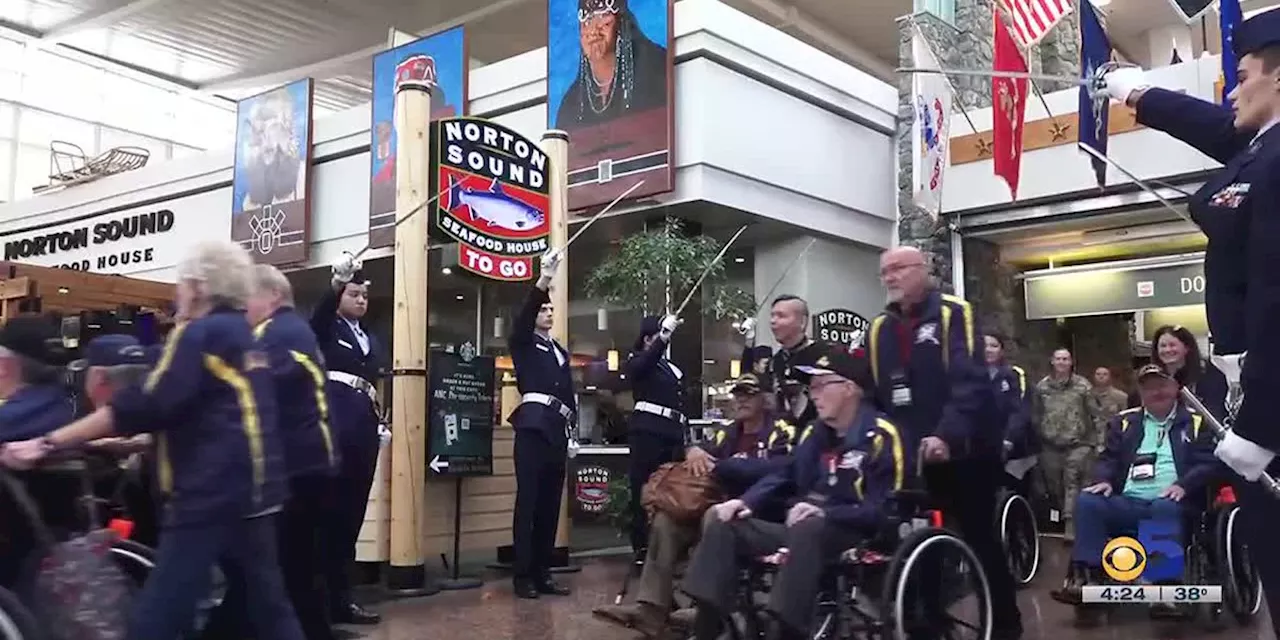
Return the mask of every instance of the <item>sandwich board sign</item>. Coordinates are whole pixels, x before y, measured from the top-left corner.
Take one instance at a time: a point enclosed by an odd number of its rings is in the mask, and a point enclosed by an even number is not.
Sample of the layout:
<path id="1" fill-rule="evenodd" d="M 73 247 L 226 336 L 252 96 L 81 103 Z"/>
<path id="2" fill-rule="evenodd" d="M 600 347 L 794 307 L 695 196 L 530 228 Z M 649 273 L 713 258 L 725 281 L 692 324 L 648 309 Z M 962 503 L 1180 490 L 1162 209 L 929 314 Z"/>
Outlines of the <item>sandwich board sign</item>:
<path id="1" fill-rule="evenodd" d="M 464 270 L 487 279 L 512 282 L 534 279 L 537 258 L 549 250 L 549 159 L 535 142 L 506 127 L 481 118 L 455 117 L 442 119 L 432 123 L 432 193 L 440 193 L 432 226 L 433 235 L 437 240 L 457 243 L 457 264 Z"/>
<path id="2" fill-rule="evenodd" d="M 458 347 L 451 346 L 430 349 L 428 372 L 428 426 L 427 453 L 428 467 L 434 476 L 458 476 L 489 475 L 493 473 L 493 429 L 495 417 L 495 359 L 491 356 L 479 355 L 473 343 L 467 342 Z"/>

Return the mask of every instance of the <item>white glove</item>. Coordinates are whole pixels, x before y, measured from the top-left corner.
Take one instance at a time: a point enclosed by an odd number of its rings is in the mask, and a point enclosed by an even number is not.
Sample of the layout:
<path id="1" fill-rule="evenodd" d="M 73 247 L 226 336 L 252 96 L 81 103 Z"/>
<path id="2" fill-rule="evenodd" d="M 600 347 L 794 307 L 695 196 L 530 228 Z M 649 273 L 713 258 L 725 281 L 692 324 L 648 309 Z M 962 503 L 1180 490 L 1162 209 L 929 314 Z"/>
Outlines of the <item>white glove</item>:
<path id="1" fill-rule="evenodd" d="M 356 272 L 362 268 L 362 263 L 350 252 L 344 251 L 340 257 L 332 266 L 334 280 L 341 283 L 348 283 L 353 279 Z"/>
<path id="2" fill-rule="evenodd" d="M 548 289 L 556 273 L 562 258 L 561 253 L 557 250 L 552 250 L 543 255 L 540 261 L 540 275 L 537 282 L 538 287 L 544 289 Z"/>
<path id="3" fill-rule="evenodd" d="M 1222 441 L 1216 446 L 1214 454 L 1240 475 L 1250 482 L 1257 481 L 1270 463 L 1275 458 L 1276 454 L 1260 446 L 1229 431 Z"/>
<path id="4" fill-rule="evenodd" d="M 567 455 L 569 459 L 575 458 L 578 454 L 580 450 L 580 445 L 576 439 L 569 439 L 567 447 Z"/>
<path id="5" fill-rule="evenodd" d="M 753 318 L 749 318 L 742 321 L 738 328 L 739 333 L 744 337 L 745 342 L 749 345 L 754 345 L 756 334 L 756 320 Z"/>
<path id="6" fill-rule="evenodd" d="M 380 445 L 384 446 L 390 443 L 392 438 L 392 432 L 388 424 L 378 424 L 378 432 L 380 443 Z"/>
<path id="7" fill-rule="evenodd" d="M 1127 104 L 1131 95 L 1136 91 L 1148 88 L 1151 84 L 1146 81 L 1144 69 L 1136 67 L 1118 67 L 1106 72 L 1103 76 L 1103 91 L 1111 98 L 1123 104 Z"/>
<path id="8" fill-rule="evenodd" d="M 683 321 L 672 315 L 666 315 L 661 322 L 660 327 L 659 337 L 666 342 L 670 342 L 673 332 Z"/>

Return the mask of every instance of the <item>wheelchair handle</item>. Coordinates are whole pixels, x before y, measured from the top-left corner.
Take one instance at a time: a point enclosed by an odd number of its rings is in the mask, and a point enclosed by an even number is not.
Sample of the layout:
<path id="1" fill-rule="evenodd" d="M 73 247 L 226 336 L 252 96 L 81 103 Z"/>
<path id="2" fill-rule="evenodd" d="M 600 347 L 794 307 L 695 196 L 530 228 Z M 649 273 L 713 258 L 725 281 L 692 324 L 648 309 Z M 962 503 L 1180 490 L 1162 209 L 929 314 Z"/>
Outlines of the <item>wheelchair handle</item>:
<path id="1" fill-rule="evenodd" d="M 1229 430 L 1217 417 L 1212 414 L 1192 391 L 1185 386 L 1180 389 L 1180 395 L 1187 405 L 1201 415 L 1204 421 L 1212 430 L 1216 439 L 1220 441 L 1226 436 Z M 1280 498 L 1280 482 L 1270 474 L 1264 471 L 1258 480 L 1272 496 Z"/>

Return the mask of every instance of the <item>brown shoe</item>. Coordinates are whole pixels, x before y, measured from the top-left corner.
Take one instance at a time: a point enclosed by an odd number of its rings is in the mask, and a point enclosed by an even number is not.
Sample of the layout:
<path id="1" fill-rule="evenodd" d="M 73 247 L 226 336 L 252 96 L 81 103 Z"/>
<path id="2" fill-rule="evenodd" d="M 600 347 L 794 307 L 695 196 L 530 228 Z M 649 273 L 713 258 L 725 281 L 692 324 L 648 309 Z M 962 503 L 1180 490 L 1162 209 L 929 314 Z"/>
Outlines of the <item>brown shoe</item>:
<path id="1" fill-rule="evenodd" d="M 647 638 L 654 639 L 666 637 L 667 615 L 665 610 L 651 604 L 641 602 L 638 606 L 638 611 L 633 620 L 633 628 Z"/>
<path id="2" fill-rule="evenodd" d="M 671 613 L 668 619 L 668 624 L 674 627 L 684 630 L 691 630 L 693 629 L 697 614 L 696 608 L 690 607 L 685 607 L 677 610 Z"/>
<path id="3" fill-rule="evenodd" d="M 594 616 L 611 623 L 627 628 L 631 628 L 635 627 L 637 620 L 641 615 L 642 611 L 641 605 L 635 604 L 623 604 L 619 605 L 607 605 L 595 608 L 592 612 Z"/>

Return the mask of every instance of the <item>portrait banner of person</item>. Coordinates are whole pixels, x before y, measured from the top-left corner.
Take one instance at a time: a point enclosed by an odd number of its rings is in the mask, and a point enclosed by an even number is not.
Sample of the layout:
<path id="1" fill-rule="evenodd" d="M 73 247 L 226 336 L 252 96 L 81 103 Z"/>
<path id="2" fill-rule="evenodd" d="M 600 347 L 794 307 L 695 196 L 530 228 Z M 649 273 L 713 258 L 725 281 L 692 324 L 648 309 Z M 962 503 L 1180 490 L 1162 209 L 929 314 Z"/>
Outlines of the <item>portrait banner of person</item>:
<path id="1" fill-rule="evenodd" d="M 369 237 L 370 249 L 394 245 L 396 167 L 396 137 L 394 119 L 396 72 L 398 65 L 411 58 L 423 55 L 428 66 L 427 77 L 434 80 L 435 85 L 431 90 L 431 117 L 433 121 L 467 114 L 469 65 L 466 33 L 464 27 L 458 26 L 376 54 L 372 63 L 371 134 L 371 173 Z"/>
<path id="2" fill-rule="evenodd" d="M 237 108 L 236 146 L 233 173 L 233 197 L 231 239 L 245 247 L 257 262 L 279 265 L 303 262 L 308 258 L 310 214 L 309 184 L 311 175 L 313 79 L 307 78 L 239 101 Z"/>
<path id="3" fill-rule="evenodd" d="M 673 190 L 673 113 L 672 0 L 548 0 L 548 128 L 569 132 L 569 209 L 574 210 L 607 203 L 643 179 L 645 184 L 629 196 L 636 199 Z"/>

